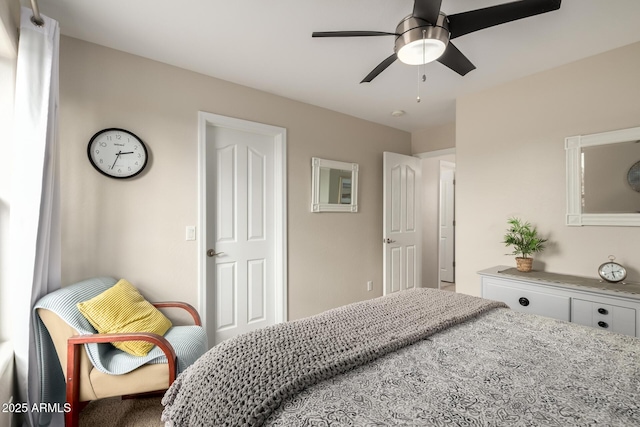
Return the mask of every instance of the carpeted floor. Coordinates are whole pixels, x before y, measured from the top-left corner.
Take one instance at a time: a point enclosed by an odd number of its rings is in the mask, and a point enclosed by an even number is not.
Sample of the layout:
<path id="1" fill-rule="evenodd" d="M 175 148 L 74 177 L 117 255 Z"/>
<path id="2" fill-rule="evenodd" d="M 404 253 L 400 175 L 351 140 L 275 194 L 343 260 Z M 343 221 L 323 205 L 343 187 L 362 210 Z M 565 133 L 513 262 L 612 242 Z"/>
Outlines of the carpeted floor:
<path id="1" fill-rule="evenodd" d="M 80 414 L 80 427 L 162 427 L 164 424 L 160 419 L 163 408 L 161 401 L 161 397 L 155 397 L 124 399 L 117 397 L 92 401 L 84 408 Z"/>

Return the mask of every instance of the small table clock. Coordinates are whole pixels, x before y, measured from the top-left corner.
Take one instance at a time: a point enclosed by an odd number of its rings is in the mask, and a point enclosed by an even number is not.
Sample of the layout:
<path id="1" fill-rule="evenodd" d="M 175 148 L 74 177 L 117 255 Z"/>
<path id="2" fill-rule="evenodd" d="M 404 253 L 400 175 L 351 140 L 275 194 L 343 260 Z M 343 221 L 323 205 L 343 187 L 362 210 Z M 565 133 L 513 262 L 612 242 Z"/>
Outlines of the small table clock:
<path id="1" fill-rule="evenodd" d="M 614 262 L 616 256 L 610 255 L 609 257 L 609 261 L 604 263 L 599 266 L 598 271 L 599 276 L 605 281 L 612 283 L 617 283 L 621 282 L 626 278 L 627 274 L 625 267 L 618 263 Z"/>

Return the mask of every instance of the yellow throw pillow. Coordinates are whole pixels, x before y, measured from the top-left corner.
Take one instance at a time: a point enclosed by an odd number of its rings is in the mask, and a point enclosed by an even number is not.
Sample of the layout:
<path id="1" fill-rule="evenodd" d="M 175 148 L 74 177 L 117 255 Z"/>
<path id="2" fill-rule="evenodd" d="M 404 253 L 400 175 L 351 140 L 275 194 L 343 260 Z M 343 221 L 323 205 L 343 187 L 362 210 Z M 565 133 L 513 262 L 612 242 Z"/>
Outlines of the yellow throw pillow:
<path id="1" fill-rule="evenodd" d="M 172 326 L 171 321 L 150 303 L 144 299 L 135 287 L 122 278 L 111 288 L 91 299 L 77 304 L 78 308 L 83 315 L 99 333 L 115 333 L 150 332 L 162 335 Z M 153 348 L 154 344 L 144 341 L 126 341 L 111 343 L 116 347 L 130 354 L 137 356 L 144 356 Z"/>

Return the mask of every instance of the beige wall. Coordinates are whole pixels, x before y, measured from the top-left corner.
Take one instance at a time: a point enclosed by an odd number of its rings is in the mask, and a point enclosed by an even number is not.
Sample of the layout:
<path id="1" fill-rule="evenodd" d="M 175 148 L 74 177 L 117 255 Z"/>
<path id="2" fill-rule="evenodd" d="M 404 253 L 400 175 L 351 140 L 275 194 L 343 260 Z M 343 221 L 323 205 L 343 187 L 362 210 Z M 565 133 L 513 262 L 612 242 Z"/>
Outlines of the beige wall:
<path id="1" fill-rule="evenodd" d="M 629 269 L 629 280 L 640 281 L 640 259 L 638 255 L 639 227 L 569 227 L 565 225 L 565 160 L 564 137 L 640 126 L 640 86 L 637 79 L 640 66 L 640 42 L 608 52 L 458 99 L 456 131 L 457 195 L 456 201 L 457 223 L 457 290 L 465 293 L 479 295 L 480 289 L 476 271 L 496 265 L 513 265 L 516 263 L 501 243 L 508 216 L 515 215 L 532 222 L 552 243 L 547 251 L 537 257 L 535 268 L 543 268 L 548 271 L 594 277 L 598 266 L 612 254 Z"/>
<path id="2" fill-rule="evenodd" d="M 19 25 L 20 4 L 18 0 L 2 0 L 0 3 L 0 57 L 5 58 L 15 58 L 17 49 L 18 37 L 18 33 L 17 29 Z"/>
<path id="3" fill-rule="evenodd" d="M 417 131 L 413 132 L 411 136 L 411 145 L 412 153 L 416 154 L 454 148 L 456 145 L 456 133 L 455 135 L 456 126 L 455 122 L 451 122 Z"/>
<path id="4" fill-rule="evenodd" d="M 411 151 L 410 134 L 334 112 L 269 94 L 67 37 L 61 37 L 61 112 L 60 119 L 63 228 L 63 282 L 68 284 L 90 276 L 109 275 L 127 278 L 152 299 L 181 299 L 197 305 L 197 242 L 185 241 L 185 226 L 197 224 L 197 114 L 199 110 L 287 128 L 288 142 L 288 243 L 289 317 L 293 319 L 317 313 L 329 308 L 382 294 L 382 151 L 392 151 L 407 154 Z M 96 131 L 109 127 L 122 127 L 135 133 L 146 142 L 151 154 L 148 170 L 134 180 L 113 180 L 98 174 L 88 162 L 86 152 L 87 142 Z M 359 212 L 311 214 L 311 156 L 359 163 Z M 374 281 L 374 291 L 366 292 L 367 280 Z"/>

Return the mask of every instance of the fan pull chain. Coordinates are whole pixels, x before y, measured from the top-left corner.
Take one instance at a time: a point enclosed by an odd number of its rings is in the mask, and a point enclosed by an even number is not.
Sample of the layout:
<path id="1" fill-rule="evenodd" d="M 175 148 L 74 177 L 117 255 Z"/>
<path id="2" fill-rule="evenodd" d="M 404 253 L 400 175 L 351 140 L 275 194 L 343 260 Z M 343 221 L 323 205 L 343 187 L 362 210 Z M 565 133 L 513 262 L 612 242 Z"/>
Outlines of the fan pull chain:
<path id="1" fill-rule="evenodd" d="M 419 103 L 421 102 L 420 93 L 420 77 L 418 80 L 417 93 L 419 94 L 417 95 L 416 102 Z M 418 67 L 418 78 L 420 75 L 420 67 Z"/>
<path id="2" fill-rule="evenodd" d="M 422 29 L 423 37 L 423 55 L 422 68 L 423 72 L 422 77 L 422 82 L 425 82 L 426 80 L 425 67 L 426 69 L 426 30 Z"/>
<path id="3" fill-rule="evenodd" d="M 422 82 L 426 82 L 425 65 L 425 50 L 426 30 L 422 30 L 423 39 L 423 43 L 422 48 L 423 52 L 423 60 L 421 65 L 422 69 L 422 73 L 420 71 L 420 67 L 418 67 L 418 73 L 419 77 L 418 82 L 418 95 L 416 100 L 418 104 L 419 103 L 421 102 L 420 93 L 420 80 L 422 80 Z M 422 74 L 422 77 L 420 79 L 420 74 Z"/>

